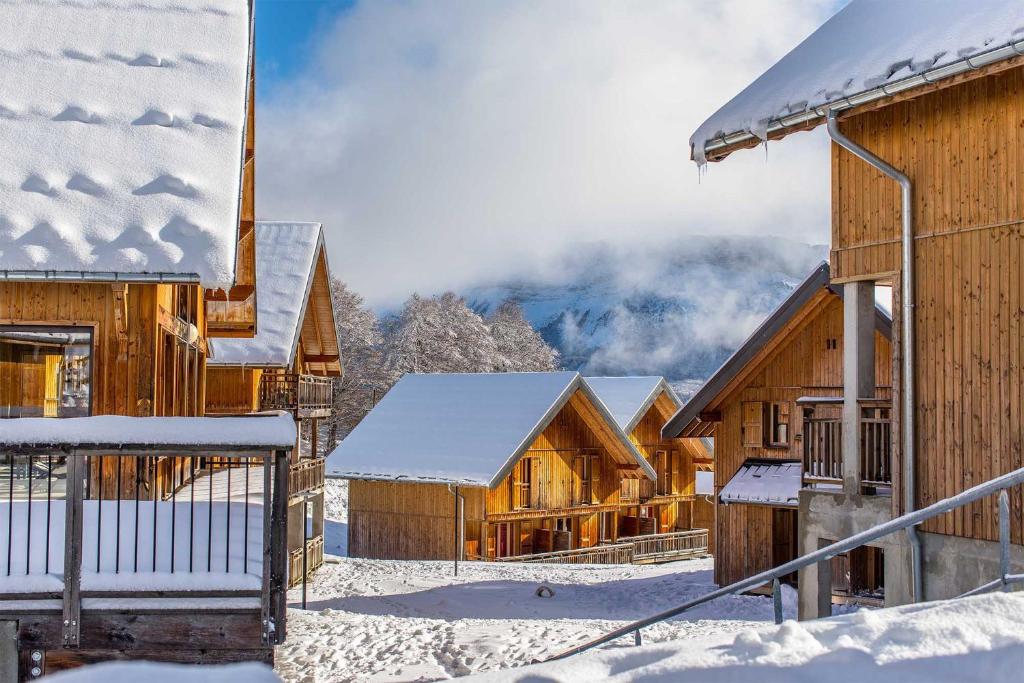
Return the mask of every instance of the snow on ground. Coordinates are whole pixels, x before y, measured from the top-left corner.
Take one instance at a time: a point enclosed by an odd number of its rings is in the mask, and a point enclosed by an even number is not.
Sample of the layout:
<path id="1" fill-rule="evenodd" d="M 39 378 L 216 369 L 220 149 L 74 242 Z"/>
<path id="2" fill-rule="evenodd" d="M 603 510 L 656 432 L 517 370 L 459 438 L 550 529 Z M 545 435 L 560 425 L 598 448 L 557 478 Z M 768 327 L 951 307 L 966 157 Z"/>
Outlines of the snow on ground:
<path id="1" fill-rule="evenodd" d="M 240 664 L 221 666 L 195 666 L 164 664 L 145 662 L 118 662 L 99 664 L 49 676 L 45 679 L 54 683 L 137 683 L 141 680 L 151 683 L 278 683 L 278 679 L 268 667 L 260 664 Z"/>
<path id="2" fill-rule="evenodd" d="M 557 662 L 483 675 L 473 680 L 511 683 L 595 680 L 618 682 L 698 680 L 704 683 L 752 681 L 759 683 L 841 682 L 902 683 L 1000 683 L 1021 680 L 1021 668 L 1024 663 L 1024 596 L 1002 593 L 884 610 L 862 610 L 853 614 L 812 622 L 792 622 L 743 632 L 641 647 L 610 647 Z"/>
<path id="3" fill-rule="evenodd" d="M 443 679 L 475 672 L 520 666 L 632 620 L 709 591 L 713 586 L 711 560 L 695 560 L 656 566 L 606 565 L 583 566 L 462 563 L 455 578 L 451 562 L 410 562 L 337 558 L 330 558 L 309 588 L 308 611 L 290 609 L 287 642 L 278 651 L 277 670 L 285 681 L 299 683 L 357 679 L 384 681 Z M 697 637 L 746 630 L 773 618 L 771 600 L 762 597 L 733 596 L 645 632 L 646 642 L 660 642 L 674 638 Z M 536 597 L 535 590 L 542 584 L 550 586 L 556 595 L 550 598 Z M 299 591 L 291 592 L 292 608 L 299 607 Z"/>

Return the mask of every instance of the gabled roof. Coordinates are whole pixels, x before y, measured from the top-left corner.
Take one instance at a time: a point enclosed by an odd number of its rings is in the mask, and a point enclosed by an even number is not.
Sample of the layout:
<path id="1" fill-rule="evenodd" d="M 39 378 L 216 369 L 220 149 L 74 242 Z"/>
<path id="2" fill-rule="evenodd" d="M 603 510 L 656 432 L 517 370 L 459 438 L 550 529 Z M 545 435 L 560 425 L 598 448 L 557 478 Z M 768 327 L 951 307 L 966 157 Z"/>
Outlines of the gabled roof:
<path id="1" fill-rule="evenodd" d="M 924 86 L 1024 54 L 1024 4 L 1018 0 L 854 0 L 705 121 L 690 138 L 693 159 L 699 163 L 725 157 L 730 151 L 823 123 L 828 110 L 845 110 Z"/>
<path id="2" fill-rule="evenodd" d="M 586 377 L 585 381 L 604 404 L 624 433 L 629 434 L 636 426 L 663 392 L 667 394 L 677 409 L 682 403 L 662 376 L 633 376 L 631 377 Z"/>
<path id="3" fill-rule="evenodd" d="M 242 365 L 289 368 L 294 360 L 319 261 L 325 258 L 322 224 L 308 222 L 258 222 L 255 227 L 257 312 L 258 332 L 253 338 L 217 339 L 214 357 L 208 360 L 209 365 Z M 334 338 L 333 349 L 338 349 L 333 316 L 328 306 L 329 320 L 324 321 L 320 335 Z"/>
<path id="4" fill-rule="evenodd" d="M 677 438 L 703 412 L 762 351 L 771 340 L 788 326 L 808 304 L 824 290 L 841 297 L 841 290 L 833 290 L 830 286 L 830 270 L 827 262 L 822 262 L 743 343 L 668 422 L 662 430 L 663 438 Z M 875 310 L 876 330 L 891 339 L 891 317 L 876 305 Z"/>
<path id="5" fill-rule="evenodd" d="M 200 281 L 206 286 L 230 287 L 234 278 L 251 44 L 250 17 L 247 0 L 112 0 L 105 2 L 58 2 L 0 2 L 0 230 L 0 279 L 37 279 L 45 277 L 103 280 L 127 279 Z"/>
<path id="6" fill-rule="evenodd" d="M 574 372 L 539 373 L 408 374 L 399 381 L 327 458 L 327 476 L 337 478 L 409 481 L 423 483 L 446 483 L 486 487 L 496 487 L 552 420 L 580 392 L 606 426 L 602 434 L 614 448 L 608 450 L 616 461 L 638 467 L 645 477 L 657 478 L 654 472 L 580 375 Z"/>

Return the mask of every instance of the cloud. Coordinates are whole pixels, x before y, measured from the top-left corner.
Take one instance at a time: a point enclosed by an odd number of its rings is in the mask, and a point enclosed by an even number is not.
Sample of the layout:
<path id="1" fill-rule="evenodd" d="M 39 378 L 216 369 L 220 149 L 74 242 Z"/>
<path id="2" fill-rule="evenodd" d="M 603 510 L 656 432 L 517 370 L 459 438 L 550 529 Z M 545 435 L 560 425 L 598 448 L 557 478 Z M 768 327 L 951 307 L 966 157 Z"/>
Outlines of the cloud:
<path id="1" fill-rule="evenodd" d="M 600 0 L 433 2 L 360 2 L 315 36 L 318 52 L 305 73 L 271 93 L 258 110 L 257 197 L 259 218 L 321 220 L 327 227 L 332 270 L 377 305 L 397 300 L 414 290 L 429 292 L 516 273 L 537 259 L 584 242 L 668 244 L 699 234 L 773 234 L 820 243 L 828 238 L 828 145 L 820 132 L 796 135 L 765 150 L 744 151 L 700 177 L 689 159 L 688 136 L 699 123 L 821 23 L 833 7 L 831 0 L 684 2 L 669 0 L 626 2 Z"/>

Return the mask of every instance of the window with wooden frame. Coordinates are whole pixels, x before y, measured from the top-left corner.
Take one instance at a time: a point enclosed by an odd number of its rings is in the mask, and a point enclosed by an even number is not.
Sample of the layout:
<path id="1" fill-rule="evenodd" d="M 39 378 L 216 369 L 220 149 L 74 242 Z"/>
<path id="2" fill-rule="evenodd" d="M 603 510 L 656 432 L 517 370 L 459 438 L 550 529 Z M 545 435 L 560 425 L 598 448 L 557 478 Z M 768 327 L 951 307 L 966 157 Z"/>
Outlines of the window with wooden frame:
<path id="1" fill-rule="evenodd" d="M 767 413 L 768 437 L 766 445 L 770 447 L 788 447 L 790 430 L 789 427 L 789 402 L 772 402 L 767 405 Z"/>
<path id="2" fill-rule="evenodd" d="M 572 505 L 590 505 L 598 502 L 597 495 L 598 484 L 600 477 L 600 455 L 585 451 L 573 456 L 573 488 Z"/>
<path id="3" fill-rule="evenodd" d="M 764 403 L 749 401 L 741 403 L 742 428 L 741 426 L 742 446 L 750 448 L 761 448 L 764 444 Z"/>
<path id="4" fill-rule="evenodd" d="M 532 507 L 533 459 L 524 457 L 517 463 L 513 469 L 511 484 L 511 508 L 515 510 L 522 509 L 528 509 Z"/>

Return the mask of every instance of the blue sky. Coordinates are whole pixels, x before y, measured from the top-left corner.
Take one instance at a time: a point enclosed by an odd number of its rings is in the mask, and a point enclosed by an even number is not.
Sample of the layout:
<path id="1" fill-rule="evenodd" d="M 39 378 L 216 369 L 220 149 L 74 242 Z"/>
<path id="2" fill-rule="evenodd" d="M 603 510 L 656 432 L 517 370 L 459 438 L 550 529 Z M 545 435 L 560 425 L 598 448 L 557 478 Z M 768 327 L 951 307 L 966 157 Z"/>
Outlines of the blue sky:
<path id="1" fill-rule="evenodd" d="M 257 87 L 261 98 L 282 82 L 286 82 L 300 73 L 308 63 L 315 47 L 317 34 L 333 24 L 334 17 L 355 5 L 355 0 L 256 0 Z"/>

